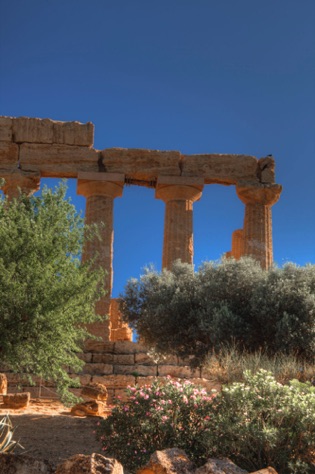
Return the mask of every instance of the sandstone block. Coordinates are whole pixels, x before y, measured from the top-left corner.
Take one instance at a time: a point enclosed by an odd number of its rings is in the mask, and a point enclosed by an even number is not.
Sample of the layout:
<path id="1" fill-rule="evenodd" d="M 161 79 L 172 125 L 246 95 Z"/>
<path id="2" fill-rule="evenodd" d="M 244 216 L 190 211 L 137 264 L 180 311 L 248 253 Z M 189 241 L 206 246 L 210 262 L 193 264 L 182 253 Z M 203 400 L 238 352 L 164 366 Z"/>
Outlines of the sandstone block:
<path id="1" fill-rule="evenodd" d="M 94 375 L 108 375 L 113 373 L 113 366 L 108 364 L 98 363 L 89 363 L 84 366 L 84 373 Z"/>
<path id="2" fill-rule="evenodd" d="M 136 353 L 135 356 L 135 361 L 137 364 L 148 365 L 155 365 L 156 363 L 152 355 L 145 353 Z"/>
<path id="3" fill-rule="evenodd" d="M 53 474 L 54 470 L 51 464 L 46 460 L 39 460 L 27 455 L 18 455 L 10 453 L 0 453 L 0 473 L 7 474 Z"/>
<path id="4" fill-rule="evenodd" d="M 105 376 L 93 376 L 91 381 L 101 383 L 106 385 L 107 389 L 124 389 L 128 386 L 130 385 L 131 386 L 135 385 L 135 377 L 131 375 L 109 375 Z"/>
<path id="5" fill-rule="evenodd" d="M 240 155 L 214 154 L 200 154 L 196 155 L 182 155 L 182 176 L 194 176 L 203 177 L 206 185 L 215 183 L 220 184 L 236 184 L 239 180 L 244 180 L 252 182 L 258 182 L 257 171 L 257 165 L 258 161 L 254 156 Z"/>
<path id="6" fill-rule="evenodd" d="M 93 145 L 94 135 L 94 125 L 90 122 L 85 124 L 78 122 L 53 122 L 53 137 L 54 143 L 61 144 L 73 145 L 82 146 L 87 146 L 89 147 Z"/>
<path id="7" fill-rule="evenodd" d="M 132 341 L 132 336 L 133 334 L 131 329 L 126 325 L 123 326 L 115 329 L 112 329 L 111 332 L 111 336 L 110 336 L 112 341 Z"/>
<path id="8" fill-rule="evenodd" d="M 164 377 L 151 376 L 143 377 L 139 376 L 141 377 L 137 377 L 137 386 L 141 387 L 151 385 L 155 381 L 157 381 L 163 384 L 165 381 L 166 383 L 166 378 Z"/>
<path id="9" fill-rule="evenodd" d="M 20 117 L 13 120 L 13 137 L 15 142 L 18 143 L 28 142 L 29 143 L 42 143 L 53 144 L 53 121 L 49 119 L 30 118 L 24 117 Z"/>
<path id="10" fill-rule="evenodd" d="M 133 354 L 114 354 L 114 364 L 121 365 L 131 365 L 133 366 L 135 362 L 135 355 Z"/>
<path id="11" fill-rule="evenodd" d="M 71 408 L 71 414 L 75 416 L 101 416 L 104 412 L 106 405 L 102 402 L 98 400 L 91 400 L 85 402 L 79 403 L 77 404 Z"/>
<path id="12" fill-rule="evenodd" d="M 13 123 L 12 118 L 8 117 L 0 117 L 0 141 L 4 141 L 9 142 L 12 140 L 12 125 Z"/>
<path id="13" fill-rule="evenodd" d="M 205 465 L 200 467 L 201 468 L 196 469 L 195 474 L 248 474 L 248 471 L 242 469 L 237 466 L 230 460 L 226 458 L 220 459 L 210 458 Z"/>
<path id="14" fill-rule="evenodd" d="M 0 144 L 0 160 L 1 164 L 0 167 L 4 169 L 5 173 L 7 173 L 11 170 L 4 165 L 6 165 L 17 166 L 19 157 L 19 146 L 13 143 L 9 142 L 1 141 Z"/>
<path id="15" fill-rule="evenodd" d="M 114 368 L 115 374 L 128 374 L 138 376 L 156 376 L 157 374 L 157 366 L 137 365 L 115 365 Z"/>
<path id="16" fill-rule="evenodd" d="M 30 392 L 25 392 L 23 393 L 17 393 L 5 395 L 3 395 L 3 408 L 7 408 L 16 409 L 25 408 L 29 405 L 30 399 Z"/>
<path id="17" fill-rule="evenodd" d="M 7 394 L 7 387 L 8 383 L 6 375 L 4 373 L 0 373 L 0 394 L 5 395 Z"/>
<path id="18" fill-rule="evenodd" d="M 94 353 L 99 353 L 103 354 L 110 353 L 114 353 L 115 345 L 115 344 L 111 342 L 107 342 L 99 341 L 93 339 L 89 339 L 84 343 L 84 347 L 86 351 Z M 95 357 L 94 355 L 93 353 L 93 357 Z"/>
<path id="19" fill-rule="evenodd" d="M 84 362 L 88 363 L 92 362 L 92 358 L 93 356 L 92 352 L 83 352 L 85 353 L 78 354 L 79 359 L 83 360 Z"/>
<path id="20" fill-rule="evenodd" d="M 158 175 L 180 176 L 180 171 L 179 164 L 181 154 L 177 151 L 166 151 L 139 149 L 112 148 L 103 150 L 101 153 L 104 165 L 107 172 L 116 172 L 125 174 L 127 180 L 133 181 L 146 182 L 155 181 Z"/>
<path id="21" fill-rule="evenodd" d="M 133 354 L 137 352 L 137 344 L 130 341 L 116 341 L 115 344 L 114 353 L 117 354 Z"/>
<path id="22" fill-rule="evenodd" d="M 107 390 L 105 385 L 103 384 L 98 383 L 94 382 L 95 383 L 91 382 L 82 388 L 82 392 L 81 393 L 82 397 L 90 398 L 95 400 L 99 400 L 105 402 L 106 402 L 107 398 Z"/>
<path id="23" fill-rule="evenodd" d="M 98 172 L 98 163 L 99 153 L 94 149 L 87 147 L 53 144 L 43 144 L 23 143 L 20 147 L 20 158 L 21 166 L 35 170 L 39 170 L 42 176 L 49 177 L 55 177 L 76 178 L 79 171 Z"/>
<path id="24" fill-rule="evenodd" d="M 161 451 L 157 451 L 151 455 L 150 459 L 148 463 L 145 467 L 141 468 L 137 471 L 137 474 L 186 474 L 193 473 L 194 469 L 194 465 L 189 459 L 184 451 L 180 449 L 176 448 L 171 448 Z"/>
<path id="25" fill-rule="evenodd" d="M 115 358 L 114 354 L 110 354 L 106 353 L 105 354 L 97 353 L 93 353 L 92 363 L 100 363 L 109 364 L 113 365 L 114 363 Z"/>
<path id="26" fill-rule="evenodd" d="M 77 377 L 79 377 L 80 383 L 82 385 L 86 385 L 90 383 L 91 382 L 91 378 L 92 378 L 90 374 L 81 374 Z"/>
<path id="27" fill-rule="evenodd" d="M 119 474 L 123 474 L 123 468 L 121 464 L 115 459 L 107 458 L 99 454 L 95 454 L 88 455 L 78 454 L 71 457 L 61 464 L 57 466 L 56 474 Z"/>
<path id="28" fill-rule="evenodd" d="M 158 375 L 161 376 L 168 376 L 179 378 L 189 378 L 193 377 L 194 378 L 199 377 L 199 371 L 197 370 L 193 370 L 188 366 L 181 366 L 163 365 L 159 365 L 158 368 Z"/>

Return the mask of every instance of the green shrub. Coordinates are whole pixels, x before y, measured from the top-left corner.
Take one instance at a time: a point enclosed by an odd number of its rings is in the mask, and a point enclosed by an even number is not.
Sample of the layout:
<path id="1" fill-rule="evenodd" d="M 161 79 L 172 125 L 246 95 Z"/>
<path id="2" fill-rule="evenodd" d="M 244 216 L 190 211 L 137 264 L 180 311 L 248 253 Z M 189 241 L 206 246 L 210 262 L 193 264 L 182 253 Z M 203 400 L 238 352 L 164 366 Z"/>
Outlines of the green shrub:
<path id="1" fill-rule="evenodd" d="M 294 379 L 287 385 L 279 384 L 272 375 L 266 371 L 261 370 L 254 375 L 246 371 L 244 383 L 234 383 L 223 388 L 222 393 L 217 396 L 212 405 L 213 414 L 210 418 L 211 429 L 206 431 L 205 449 L 209 455 L 222 456 L 228 456 L 239 466 L 251 471 L 268 466 L 272 466 L 281 474 L 293 473 L 298 474 L 314 473 L 315 469 L 311 462 L 311 457 L 314 453 L 315 447 L 315 388 L 309 383 L 302 383 Z"/>
<path id="2" fill-rule="evenodd" d="M 151 454 L 156 450 L 160 450 L 172 447 L 176 447 L 184 449 L 192 460 L 200 464 L 206 459 L 203 457 L 204 449 L 201 442 L 203 438 L 203 432 L 207 429 L 210 407 L 212 403 L 213 397 L 206 394 L 205 390 L 187 381 L 182 384 L 169 378 L 162 384 L 156 380 L 151 386 L 137 387 L 132 387 L 127 390 L 128 398 L 126 402 L 118 400 L 111 416 L 101 422 L 98 431 L 98 438 L 102 443 L 105 454 L 116 458 L 129 470 L 133 471 L 147 463 Z"/>

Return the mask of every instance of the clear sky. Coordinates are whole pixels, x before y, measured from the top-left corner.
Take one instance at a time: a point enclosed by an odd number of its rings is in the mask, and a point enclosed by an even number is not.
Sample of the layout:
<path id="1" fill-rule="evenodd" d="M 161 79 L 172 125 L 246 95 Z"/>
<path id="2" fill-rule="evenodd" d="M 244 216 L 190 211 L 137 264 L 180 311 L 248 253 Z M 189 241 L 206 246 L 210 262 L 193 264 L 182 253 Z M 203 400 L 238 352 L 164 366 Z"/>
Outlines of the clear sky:
<path id="1" fill-rule="evenodd" d="M 187 154 L 200 153 L 230 153 L 254 155 L 259 158 L 272 152 L 276 161 L 276 181 L 283 185 L 283 194 L 273 210 L 274 259 L 278 265 L 292 261 L 302 265 L 315 260 L 315 0 L 307 0 L 21 0 L 0 0 L 0 115 L 48 118 L 64 121 L 92 121 L 95 125 L 95 148 L 124 147 L 177 150 Z M 164 202 L 154 199 L 154 190 L 125 186 L 123 197 L 115 200 L 114 297 L 121 290 L 129 277 L 138 276 L 145 265 L 152 263 L 160 270 L 162 251 Z M 244 207 L 237 197 L 234 186 L 207 185 L 200 201 L 194 204 L 195 266 L 207 259 L 217 259 L 231 247 L 231 233 L 243 224 Z M 69 189 L 73 202 L 84 211 L 84 198 L 76 196 L 76 184 L 71 180 Z"/>

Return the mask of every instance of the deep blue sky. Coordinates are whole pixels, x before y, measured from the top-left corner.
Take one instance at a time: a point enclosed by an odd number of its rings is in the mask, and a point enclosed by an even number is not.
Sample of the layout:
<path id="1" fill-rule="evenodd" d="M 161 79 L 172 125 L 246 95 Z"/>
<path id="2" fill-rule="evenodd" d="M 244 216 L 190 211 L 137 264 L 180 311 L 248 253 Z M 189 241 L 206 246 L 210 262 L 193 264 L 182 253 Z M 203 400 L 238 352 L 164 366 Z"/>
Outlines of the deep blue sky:
<path id="1" fill-rule="evenodd" d="M 184 153 L 241 153 L 260 157 L 272 153 L 276 160 L 276 181 L 284 186 L 281 199 L 273 208 L 274 259 L 280 265 L 289 260 L 301 264 L 315 261 L 315 0 L 310 0 L 89 0 L 0 0 L 0 115 L 37 117 L 64 120 L 92 121 L 95 125 L 95 148 L 101 149 L 113 146 L 179 150 Z M 162 248 L 164 203 L 154 199 L 153 189 L 126 187 L 123 198 L 115 200 L 115 227 L 114 294 L 120 292 L 129 276 L 138 276 L 142 267 L 151 262 L 160 269 Z M 196 203 L 194 217 L 196 266 L 206 259 L 217 259 L 231 247 L 231 233 L 242 226 L 244 210 L 233 188 L 213 185 L 205 188 L 202 199 Z M 75 195 L 75 182 L 70 183 L 70 193 L 75 204 L 84 210 L 84 199 Z"/>

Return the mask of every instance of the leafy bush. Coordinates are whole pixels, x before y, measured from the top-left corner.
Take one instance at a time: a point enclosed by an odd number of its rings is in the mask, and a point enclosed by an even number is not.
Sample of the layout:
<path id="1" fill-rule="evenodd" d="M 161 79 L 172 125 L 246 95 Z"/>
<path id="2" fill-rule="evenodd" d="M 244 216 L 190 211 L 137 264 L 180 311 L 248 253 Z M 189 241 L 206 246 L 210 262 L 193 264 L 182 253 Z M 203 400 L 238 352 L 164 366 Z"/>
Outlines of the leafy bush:
<path id="1" fill-rule="evenodd" d="M 102 442 L 104 454 L 115 457 L 129 470 L 135 470 L 146 463 L 153 452 L 171 447 L 183 448 L 193 460 L 200 464 L 204 459 L 203 455 L 202 434 L 207 427 L 212 396 L 207 395 L 204 389 L 198 388 L 189 382 L 180 383 L 169 378 L 163 383 L 156 381 L 151 386 L 137 387 L 131 387 L 127 390 L 128 398 L 126 402 L 118 400 L 111 416 L 101 422 L 98 431 L 98 437 Z"/>
<path id="2" fill-rule="evenodd" d="M 309 383 L 302 383 L 293 379 L 288 386 L 278 383 L 272 375 L 266 371 L 261 370 L 253 376 L 250 372 L 245 372 L 245 382 L 232 384 L 223 388 L 222 393 L 216 397 L 212 406 L 212 416 L 208 419 L 212 429 L 206 430 L 204 439 L 205 449 L 209 455 L 228 456 L 239 466 L 251 471 L 268 466 L 272 466 L 281 474 L 293 473 L 298 474 L 314 473 L 314 466 L 311 462 L 311 455 L 314 463 L 315 437 L 315 388 Z"/>
<path id="3" fill-rule="evenodd" d="M 271 465 L 281 474 L 305 474 L 314 472 L 315 430 L 315 387 L 294 380 L 288 385 L 280 385 L 268 371 L 261 370 L 253 375 L 247 371 L 244 375 L 245 383 L 234 383 L 223 388 L 221 393 L 209 396 L 201 389 L 188 382 L 181 383 L 168 379 L 164 385 L 156 380 L 151 386 L 129 388 L 127 402 L 119 401 L 113 411 L 111 416 L 101 422 L 98 431 L 98 437 L 101 441 L 106 455 L 113 456 L 122 462 L 128 470 L 133 471 L 145 464 L 154 451 L 172 447 L 182 448 L 197 465 L 203 464 L 207 458 L 226 456 L 232 459 L 239 466 L 252 471 Z"/>
<path id="4" fill-rule="evenodd" d="M 151 269 L 147 270 L 140 280 L 132 279 L 127 283 L 122 299 L 121 307 L 125 320 L 131 324 L 146 343 L 160 353 L 165 354 L 169 353 L 184 357 L 190 357 L 193 365 L 203 364 L 209 352 L 218 351 L 224 346 L 236 342 L 240 349 L 252 352 L 260 348 L 272 355 L 278 352 L 293 354 L 313 362 L 315 351 L 315 265 L 308 265 L 302 268 L 289 263 L 282 268 L 272 268 L 267 271 L 261 269 L 258 263 L 248 257 L 237 261 L 233 259 L 224 260 L 220 263 L 207 262 L 195 273 L 191 265 L 175 262 L 172 271 L 163 270 L 160 274 Z"/>

